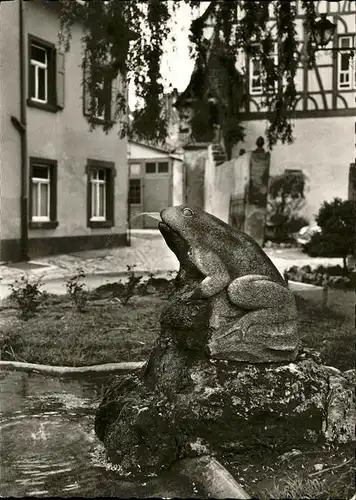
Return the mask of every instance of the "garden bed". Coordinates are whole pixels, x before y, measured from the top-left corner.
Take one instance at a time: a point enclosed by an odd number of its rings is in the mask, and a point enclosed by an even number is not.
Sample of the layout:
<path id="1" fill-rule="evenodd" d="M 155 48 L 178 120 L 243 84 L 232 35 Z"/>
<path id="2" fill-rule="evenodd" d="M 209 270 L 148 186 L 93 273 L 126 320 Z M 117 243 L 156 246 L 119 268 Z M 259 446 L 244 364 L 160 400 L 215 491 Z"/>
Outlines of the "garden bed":
<path id="1" fill-rule="evenodd" d="M 345 270 L 344 268 L 338 265 L 336 266 L 324 266 L 320 265 L 313 269 L 308 265 L 306 265 L 301 267 L 293 266 L 285 272 L 285 276 L 290 280 L 321 286 L 327 285 L 328 287 L 343 290 L 351 290 L 355 288 L 356 284 L 356 271 Z"/>

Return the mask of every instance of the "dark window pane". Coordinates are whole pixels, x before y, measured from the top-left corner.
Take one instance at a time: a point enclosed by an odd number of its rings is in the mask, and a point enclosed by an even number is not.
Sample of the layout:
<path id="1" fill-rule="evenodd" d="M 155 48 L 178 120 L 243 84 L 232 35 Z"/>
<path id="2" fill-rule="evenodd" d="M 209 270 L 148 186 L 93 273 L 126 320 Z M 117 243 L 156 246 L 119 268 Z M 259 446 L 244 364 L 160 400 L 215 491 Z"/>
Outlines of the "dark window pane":
<path id="1" fill-rule="evenodd" d="M 146 166 L 146 173 L 148 174 L 152 174 L 156 172 L 156 163 L 152 162 L 148 162 L 150 163 L 146 163 L 145 168 Z"/>
<path id="2" fill-rule="evenodd" d="M 44 179 L 48 179 L 49 177 L 49 169 L 47 166 L 43 166 L 35 165 L 32 170 L 32 177 Z"/>
<path id="3" fill-rule="evenodd" d="M 253 75 L 259 75 L 262 69 L 261 64 L 261 63 L 260 59 L 254 59 L 253 62 Z"/>
<path id="4" fill-rule="evenodd" d="M 347 53 L 341 55 L 341 71 L 347 71 L 349 68 L 349 54 L 345 54 Z"/>
<path id="5" fill-rule="evenodd" d="M 43 68 L 39 68 L 37 69 L 38 73 L 38 93 L 37 97 L 42 100 L 46 100 L 46 70 Z"/>
<path id="6" fill-rule="evenodd" d="M 341 39 L 341 47 L 344 48 L 348 48 L 350 47 L 350 43 L 351 39 L 352 38 L 344 37 L 342 38 Z"/>
<path id="7" fill-rule="evenodd" d="M 134 204 L 140 204 L 141 202 L 141 186 L 140 179 L 130 179 L 129 186 L 129 203 Z"/>
<path id="8" fill-rule="evenodd" d="M 97 101 L 97 108 L 96 115 L 99 119 L 100 118 L 104 117 L 105 113 L 105 102 L 102 98 L 98 98 Z"/>
<path id="9" fill-rule="evenodd" d="M 31 59 L 35 60 L 44 64 L 46 63 L 46 49 L 33 45 L 31 45 Z"/>
<path id="10" fill-rule="evenodd" d="M 105 180 L 106 176 L 105 174 L 106 174 L 105 170 L 104 169 L 100 169 L 98 172 L 99 174 L 98 176 L 99 180 Z"/>
<path id="11" fill-rule="evenodd" d="M 162 162 L 158 163 L 158 172 L 161 173 L 168 173 L 168 162 Z"/>

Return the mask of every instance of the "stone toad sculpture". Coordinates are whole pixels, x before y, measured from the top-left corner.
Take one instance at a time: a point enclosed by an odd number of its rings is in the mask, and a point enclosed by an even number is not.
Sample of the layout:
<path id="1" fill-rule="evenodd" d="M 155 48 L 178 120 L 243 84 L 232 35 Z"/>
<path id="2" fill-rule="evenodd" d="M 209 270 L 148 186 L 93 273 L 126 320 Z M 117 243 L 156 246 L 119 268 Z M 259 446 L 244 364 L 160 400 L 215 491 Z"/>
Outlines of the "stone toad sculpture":
<path id="1" fill-rule="evenodd" d="M 258 363 L 288 360 L 292 361 L 296 358 L 298 350 L 298 335 L 297 314 L 294 296 L 272 262 L 255 241 L 246 234 L 236 230 L 199 207 L 173 206 L 162 211 L 159 228 L 167 243 L 180 262 L 180 269 L 177 279 L 184 282 L 190 279 L 200 280 L 186 296 L 184 300 L 211 299 L 211 313 L 209 322 L 212 332 L 208 345 L 211 358 Z"/>

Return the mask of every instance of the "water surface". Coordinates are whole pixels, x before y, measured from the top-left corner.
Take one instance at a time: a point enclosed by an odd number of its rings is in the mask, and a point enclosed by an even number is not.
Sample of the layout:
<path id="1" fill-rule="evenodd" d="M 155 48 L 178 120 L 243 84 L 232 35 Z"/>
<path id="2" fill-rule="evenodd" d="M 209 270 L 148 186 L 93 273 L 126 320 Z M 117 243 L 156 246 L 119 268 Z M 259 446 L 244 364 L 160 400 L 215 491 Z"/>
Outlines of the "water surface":
<path id="1" fill-rule="evenodd" d="M 133 497 L 143 498 L 148 496 L 171 497 L 181 497 L 204 496 L 195 484 L 181 477 L 175 477 L 168 473 L 164 477 L 132 481 L 128 478 L 123 478 L 114 467 L 106 461 L 103 448 L 94 431 L 94 418 L 95 410 L 101 399 L 108 377 L 92 378 L 63 379 L 12 371 L 0 371 L 0 442 L 1 450 L 0 473 L 0 495 L 5 497 L 14 496 L 36 496 L 40 497 L 57 496 L 100 496 Z"/>

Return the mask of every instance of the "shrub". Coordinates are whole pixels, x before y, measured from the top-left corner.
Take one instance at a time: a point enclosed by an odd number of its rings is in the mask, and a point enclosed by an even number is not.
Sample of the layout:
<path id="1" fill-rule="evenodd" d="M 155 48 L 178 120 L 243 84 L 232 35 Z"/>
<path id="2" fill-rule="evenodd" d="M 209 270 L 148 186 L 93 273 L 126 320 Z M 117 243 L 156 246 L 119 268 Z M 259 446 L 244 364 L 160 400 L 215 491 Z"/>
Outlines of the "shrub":
<path id="1" fill-rule="evenodd" d="M 21 359 L 18 359 L 17 352 L 22 349 L 24 343 L 23 339 L 20 334 L 11 330 L 9 331 L 5 331 L 0 337 L 0 360 L 12 360 L 21 361 Z"/>
<path id="2" fill-rule="evenodd" d="M 273 228 L 273 233 L 270 237 L 271 240 L 278 242 L 286 242 L 293 239 L 293 234 L 297 232 L 308 223 L 307 219 L 298 215 L 299 210 L 301 209 L 305 201 L 304 193 L 305 181 L 305 175 L 301 172 L 296 173 L 294 172 L 288 173 L 288 172 L 271 177 L 269 184 L 268 203 L 268 208 L 267 215 L 268 225 Z"/>
<path id="3" fill-rule="evenodd" d="M 310 256 L 335 257 L 342 257 L 344 270 L 348 269 L 346 259 L 349 254 L 355 254 L 355 202 L 351 200 L 343 200 L 335 197 L 331 203 L 324 202 L 321 207 L 316 218 L 317 223 L 321 229 L 321 232 L 314 234 L 311 238 L 310 242 L 305 245 L 305 250 Z"/>
<path id="4" fill-rule="evenodd" d="M 85 274 L 83 268 L 77 268 L 77 274 L 71 278 L 68 278 L 65 283 L 66 283 L 66 287 L 68 295 L 74 303 L 76 307 L 79 312 L 85 312 L 85 306 L 87 301 L 87 297 L 85 288 L 85 284 L 81 280 L 85 278 Z"/>
<path id="5" fill-rule="evenodd" d="M 135 269 L 136 265 L 127 265 L 128 282 L 124 284 L 124 288 L 120 297 L 120 299 L 121 303 L 126 304 L 127 304 L 130 299 L 134 296 L 137 290 L 137 286 L 141 280 L 141 277 L 137 277 L 135 274 L 134 267 Z"/>
<path id="6" fill-rule="evenodd" d="M 41 277 L 31 283 L 28 277 L 22 276 L 19 280 L 15 280 L 13 284 L 9 285 L 11 292 L 11 298 L 13 298 L 17 304 L 21 312 L 20 314 L 20 318 L 26 321 L 37 312 L 40 305 L 47 296 L 46 292 L 41 291 L 40 288 L 42 285 L 42 279 Z"/>

